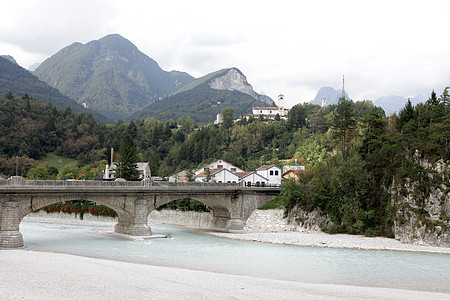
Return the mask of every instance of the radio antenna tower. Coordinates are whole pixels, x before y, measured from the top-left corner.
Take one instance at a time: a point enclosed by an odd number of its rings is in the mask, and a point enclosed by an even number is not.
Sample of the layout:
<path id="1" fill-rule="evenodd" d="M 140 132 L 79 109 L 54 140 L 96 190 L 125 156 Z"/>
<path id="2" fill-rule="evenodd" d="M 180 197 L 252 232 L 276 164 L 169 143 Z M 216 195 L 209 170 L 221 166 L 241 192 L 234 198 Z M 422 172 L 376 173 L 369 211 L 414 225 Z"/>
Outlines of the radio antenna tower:
<path id="1" fill-rule="evenodd" d="M 344 74 L 343 77 L 343 82 L 342 93 L 342 97 L 345 101 L 345 85 Z"/>

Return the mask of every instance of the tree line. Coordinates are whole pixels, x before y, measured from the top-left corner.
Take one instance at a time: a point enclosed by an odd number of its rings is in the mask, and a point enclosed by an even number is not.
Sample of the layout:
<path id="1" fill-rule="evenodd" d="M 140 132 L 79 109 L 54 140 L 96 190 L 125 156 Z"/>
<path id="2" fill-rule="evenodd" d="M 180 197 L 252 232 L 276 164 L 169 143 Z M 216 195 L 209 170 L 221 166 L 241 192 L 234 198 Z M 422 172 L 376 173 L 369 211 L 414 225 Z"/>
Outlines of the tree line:
<path id="1" fill-rule="evenodd" d="M 126 144 L 128 149 L 136 149 L 132 156 L 134 161 L 148 161 L 153 175 L 166 176 L 183 169 L 192 170 L 220 158 L 248 171 L 254 170 L 262 164 L 294 164 L 295 160 L 308 170 L 298 179 L 285 182 L 278 200 L 288 211 L 297 205 L 306 210 L 318 209 L 322 213 L 329 214 L 335 225 L 330 230 L 337 232 L 362 233 L 369 235 L 390 235 L 392 226 L 392 207 L 388 190 L 394 179 L 400 181 L 412 176 L 422 178 L 425 183 L 436 184 L 427 179 L 423 171 L 408 158 L 418 154 L 432 162 L 450 157 L 450 126 L 448 87 L 439 98 L 433 91 L 427 102 L 414 106 L 408 101 L 398 115 L 386 116 L 381 108 L 375 107 L 371 101 L 356 102 L 340 99 L 338 104 L 325 107 L 308 104 L 298 104 L 291 108 L 287 120 L 265 120 L 261 118 L 251 118 L 233 122 L 233 110 L 229 108 L 223 109 L 224 121 L 221 125 L 211 124 L 200 126 L 188 116 L 163 122 L 152 118 L 105 125 L 95 122 L 92 116 L 73 112 L 69 109 L 61 111 L 48 104 L 44 105 L 26 95 L 18 97 L 8 94 L 0 99 L 0 172 L 5 177 L 18 173 L 23 176 L 38 179 L 75 178 L 83 173 L 85 179 L 101 179 L 101 172 L 109 161 L 111 148 L 118 149 L 122 157 L 130 150 L 119 150 Z M 57 169 L 43 165 L 38 166 L 37 161 L 50 152 L 77 160 L 78 164 Z M 424 184 L 424 195 L 428 187 Z"/>

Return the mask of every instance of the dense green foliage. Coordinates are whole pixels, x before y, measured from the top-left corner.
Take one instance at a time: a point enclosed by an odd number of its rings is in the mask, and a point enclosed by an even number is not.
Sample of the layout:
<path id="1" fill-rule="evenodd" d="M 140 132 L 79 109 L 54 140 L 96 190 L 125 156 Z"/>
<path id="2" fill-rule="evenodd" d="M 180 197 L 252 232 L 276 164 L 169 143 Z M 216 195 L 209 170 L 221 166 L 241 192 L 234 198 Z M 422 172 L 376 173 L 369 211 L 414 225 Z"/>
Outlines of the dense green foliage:
<path id="1" fill-rule="evenodd" d="M 450 156 L 450 117 L 448 88 L 438 100 L 434 92 L 426 103 L 413 107 L 409 101 L 399 115 L 386 118 L 375 108 L 360 116 L 357 127 L 353 130 L 348 126 L 346 136 L 353 136 L 345 142 L 350 145 L 348 152 L 346 147 L 340 147 L 341 152 L 346 151 L 346 155 L 327 155 L 323 161 L 315 166 L 297 180 L 289 180 L 283 185 L 281 195 L 275 202 L 284 204 L 288 211 L 296 205 L 307 211 L 315 209 L 330 216 L 334 224 L 328 231 L 372 235 L 382 235 L 391 236 L 395 209 L 389 189 L 394 181 L 400 186 L 404 186 L 409 179 L 418 182 L 415 198 L 419 207 L 423 207 L 425 198 L 429 195 L 431 189 L 447 181 L 449 175 L 430 177 L 419 164 L 417 158 L 424 158 L 432 162 L 442 159 L 447 160 Z M 341 117 L 335 112 L 331 124 L 339 130 L 335 119 Z M 347 109 L 352 109 L 352 103 L 345 103 Z M 339 140 L 342 144 L 342 135 L 338 135 Z M 349 114 L 347 118 L 353 118 L 353 114 Z M 340 103 L 335 111 L 339 110 Z"/>
<path id="2" fill-rule="evenodd" d="M 129 134 L 127 134 L 124 139 L 121 145 L 118 153 L 117 170 L 120 177 L 128 181 L 134 181 L 139 179 L 139 173 L 137 169 L 137 165 L 138 159 L 136 146 L 133 140 Z"/>
<path id="3" fill-rule="evenodd" d="M 14 175 L 19 160 L 19 174 L 28 174 L 28 178 L 42 179 L 49 178 L 75 178 L 84 173 L 87 180 L 97 178 L 107 162 L 110 148 L 119 149 L 128 135 L 135 144 L 139 161 L 148 161 L 153 175 L 165 176 L 182 169 L 192 170 L 219 157 L 249 172 L 266 163 L 288 164 L 292 165 L 295 159 L 308 170 L 297 180 L 288 180 L 283 184 L 280 197 L 269 206 L 284 206 L 288 211 L 297 206 L 307 211 L 316 209 L 321 213 L 330 215 L 334 225 L 329 232 L 342 232 L 372 235 L 391 235 L 393 216 L 392 198 L 388 191 L 394 181 L 401 184 L 408 178 L 419 182 L 417 200 L 420 206 L 432 186 L 449 179 L 436 176 L 430 178 L 414 157 L 424 157 L 431 162 L 450 158 L 450 118 L 448 89 L 438 98 L 433 92 L 428 102 L 414 106 L 408 103 L 399 114 L 387 117 L 370 102 L 347 102 L 322 108 L 316 105 L 298 104 L 291 109 L 288 120 L 273 121 L 252 118 L 227 125 L 205 125 L 199 128 L 193 119 L 184 117 L 174 120 L 170 119 L 164 122 L 152 119 L 137 120 L 127 124 L 122 122 L 106 126 L 96 123 L 92 117 L 73 113 L 69 110 L 62 112 L 48 105 L 44 106 L 33 100 L 8 96 L 0 99 L 0 123 L 2 135 L 0 141 L 0 172 L 6 175 Z M 80 166 L 69 166 L 56 170 L 48 166 L 36 167 L 35 160 L 48 152 L 79 159 Z M 352 118 L 351 126 L 345 127 L 345 147 L 341 147 L 342 136 L 335 133 L 340 131 L 336 118 L 342 117 L 337 112 L 343 109 L 340 105 L 351 111 L 348 118 Z M 168 205 L 177 208 L 193 205 L 191 200 L 180 200 Z"/>
<path id="4" fill-rule="evenodd" d="M 143 119 L 151 117 L 164 121 L 171 119 L 175 120 L 184 116 L 188 116 L 200 124 L 212 123 L 216 119 L 216 115 L 221 112 L 223 108 L 228 107 L 233 108 L 235 117 L 251 113 L 252 106 L 267 106 L 262 102 L 248 95 L 238 91 L 220 90 L 210 88 L 208 84 L 205 83 L 187 91 L 178 93 L 170 96 L 162 100 L 152 104 L 135 114 L 133 118 Z"/>
<path id="5" fill-rule="evenodd" d="M 66 47 L 45 61 L 33 73 L 40 79 L 56 88 L 64 94 L 101 112 L 113 120 L 128 119 L 130 115 L 156 100 L 166 96 L 195 79 L 183 72 L 164 72 L 155 61 L 140 51 L 129 41 L 117 34 L 112 34 L 86 44 L 76 43 Z"/>
<path id="6" fill-rule="evenodd" d="M 11 96 L 17 96 L 36 99 L 43 103 L 49 103 L 62 110 L 69 108 L 74 112 L 91 113 L 97 121 L 104 123 L 108 122 L 109 119 L 97 112 L 89 109 L 85 109 L 74 100 L 60 93 L 58 90 L 43 82 L 29 72 L 18 65 L 0 56 L 0 95 L 5 95 L 11 92 Z"/>

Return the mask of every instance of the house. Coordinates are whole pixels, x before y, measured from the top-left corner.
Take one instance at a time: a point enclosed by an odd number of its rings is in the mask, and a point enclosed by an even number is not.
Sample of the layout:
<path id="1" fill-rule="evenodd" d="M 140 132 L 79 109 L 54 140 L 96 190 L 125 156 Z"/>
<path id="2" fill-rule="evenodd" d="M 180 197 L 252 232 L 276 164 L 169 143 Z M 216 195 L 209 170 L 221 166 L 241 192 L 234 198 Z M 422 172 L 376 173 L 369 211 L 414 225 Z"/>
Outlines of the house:
<path id="1" fill-rule="evenodd" d="M 235 173 L 225 168 L 216 169 L 218 168 L 214 169 L 208 169 L 202 172 L 195 176 L 195 181 L 198 182 L 204 182 L 208 181 L 208 176 L 211 177 L 209 181 L 223 183 L 238 183 L 239 181 L 239 176 Z"/>
<path id="2" fill-rule="evenodd" d="M 283 181 L 289 179 L 299 180 L 298 179 L 299 174 L 304 172 L 304 170 L 288 170 L 282 174 L 282 179 Z"/>
<path id="3" fill-rule="evenodd" d="M 239 172 L 245 172 L 245 171 L 223 160 L 219 159 L 205 166 L 194 171 L 195 175 L 199 175 L 200 173 L 204 172 L 209 169 L 209 170 L 216 169 L 226 169 L 234 173 Z"/>
<path id="4" fill-rule="evenodd" d="M 275 165 L 264 165 L 262 166 L 256 170 L 257 174 L 261 175 L 263 177 L 268 179 L 268 184 L 271 185 L 281 185 L 281 174 L 282 176 L 281 168 Z"/>
<path id="5" fill-rule="evenodd" d="M 240 184 L 241 182 L 243 186 L 267 186 L 268 184 L 268 179 L 255 172 L 237 172 L 239 173 L 235 173 L 239 176 Z"/>
<path id="6" fill-rule="evenodd" d="M 137 163 L 137 167 L 139 174 L 139 179 L 141 180 L 147 178 L 151 178 L 151 173 L 150 168 L 148 162 L 139 162 Z M 116 175 L 117 170 L 117 166 L 116 163 L 112 163 L 111 166 L 107 165 L 106 166 L 105 170 L 103 172 L 103 179 L 114 179 L 119 177 L 121 175 L 117 174 Z"/>
<path id="7" fill-rule="evenodd" d="M 184 169 L 169 176 L 168 181 L 171 182 L 187 182 L 189 181 L 187 176 L 189 171 L 190 170 Z"/>
<path id="8" fill-rule="evenodd" d="M 265 119 L 271 119 L 273 120 L 277 118 L 277 116 L 281 119 L 283 119 L 287 120 L 288 118 L 288 114 L 289 110 L 285 108 L 284 107 L 284 96 L 285 95 L 281 94 L 278 97 L 278 106 L 268 107 L 253 107 L 252 110 L 252 114 L 245 115 L 241 118 L 249 119 L 252 116 L 256 118 L 262 117 Z"/>
<path id="9" fill-rule="evenodd" d="M 293 166 L 283 166 L 283 173 L 285 173 L 289 171 L 290 170 L 301 171 L 305 171 L 305 166 L 302 166 L 297 165 Z"/>

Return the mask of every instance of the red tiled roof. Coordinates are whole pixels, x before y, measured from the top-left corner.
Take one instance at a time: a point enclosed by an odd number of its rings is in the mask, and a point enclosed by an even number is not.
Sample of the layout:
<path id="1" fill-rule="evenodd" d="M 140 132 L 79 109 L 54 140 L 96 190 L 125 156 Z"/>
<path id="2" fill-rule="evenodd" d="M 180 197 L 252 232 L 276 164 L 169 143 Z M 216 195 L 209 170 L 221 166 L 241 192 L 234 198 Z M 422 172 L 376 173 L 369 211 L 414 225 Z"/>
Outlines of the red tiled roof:
<path id="1" fill-rule="evenodd" d="M 219 171 L 224 170 L 222 169 L 208 169 L 210 170 L 204 171 L 201 173 L 195 176 L 207 176 L 207 172 L 209 171 L 210 176 L 211 175 L 218 172 Z"/>
<path id="2" fill-rule="evenodd" d="M 253 172 L 236 172 L 235 174 L 239 176 L 241 178 Z"/>

